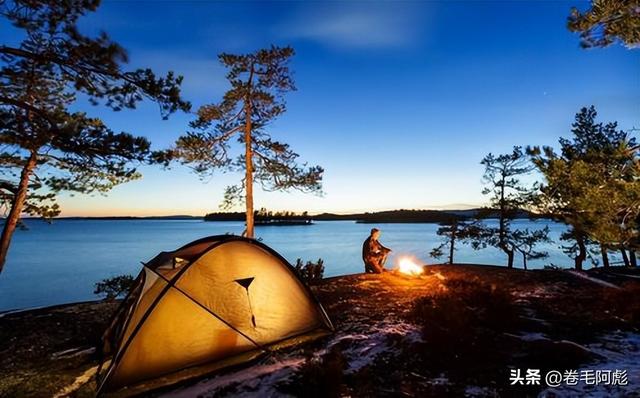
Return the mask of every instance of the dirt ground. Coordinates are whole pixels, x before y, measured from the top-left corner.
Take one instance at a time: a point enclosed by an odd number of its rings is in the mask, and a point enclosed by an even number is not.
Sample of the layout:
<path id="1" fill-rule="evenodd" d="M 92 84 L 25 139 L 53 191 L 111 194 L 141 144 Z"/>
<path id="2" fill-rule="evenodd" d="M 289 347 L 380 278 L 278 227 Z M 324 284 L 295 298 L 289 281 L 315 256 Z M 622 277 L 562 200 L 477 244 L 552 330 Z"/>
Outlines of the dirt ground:
<path id="1" fill-rule="evenodd" d="M 326 279 L 312 287 L 336 327 L 334 334 L 314 343 L 270 355 L 242 368 L 210 376 L 176 388 L 152 394 L 175 397 L 212 396 L 492 396 L 573 396 L 591 393 L 612 396 L 640 396 L 640 329 L 640 271 L 624 269 L 598 270 L 580 274 L 557 270 L 526 271 L 475 265 L 426 266 L 424 275 L 415 278 L 391 271 L 380 275 L 360 274 Z M 94 396 L 95 384 L 92 375 L 97 363 L 94 347 L 117 303 L 89 302 L 0 315 L 0 397 Z M 549 388 L 544 385 L 511 386 L 509 379 L 511 369 L 539 368 L 543 371 L 593 368 L 606 369 L 607 365 L 629 371 L 627 386 L 601 387 L 584 386 Z"/>

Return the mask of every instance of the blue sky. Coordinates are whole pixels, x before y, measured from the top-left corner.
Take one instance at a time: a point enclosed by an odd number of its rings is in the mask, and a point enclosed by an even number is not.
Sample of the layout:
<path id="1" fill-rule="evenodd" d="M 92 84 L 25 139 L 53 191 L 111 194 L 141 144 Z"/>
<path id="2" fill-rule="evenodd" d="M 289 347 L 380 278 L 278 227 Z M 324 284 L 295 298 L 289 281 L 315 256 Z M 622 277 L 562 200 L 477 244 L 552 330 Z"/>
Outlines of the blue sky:
<path id="1" fill-rule="evenodd" d="M 603 121 L 617 120 L 621 128 L 640 127 L 640 51 L 617 45 L 605 49 L 581 50 L 578 36 L 566 30 L 566 18 L 572 5 L 584 8 L 589 3 L 554 1 L 320 2 L 105 1 L 96 13 L 84 18 L 81 25 L 85 32 L 104 30 L 129 51 L 132 67 L 148 66 L 161 73 L 171 69 L 184 76 L 184 96 L 197 106 L 219 100 L 228 86 L 215 56 L 221 52 L 247 52 L 273 44 L 293 46 L 297 52 L 292 64 L 298 90 L 287 97 L 288 111 L 270 129 L 274 137 L 289 143 L 307 162 L 325 167 L 324 197 L 291 193 L 256 193 L 256 206 L 278 209 L 343 212 L 406 208 L 440 208 L 482 204 L 480 161 L 485 154 L 509 151 L 513 145 L 555 144 L 559 136 L 568 134 L 573 115 L 583 106 L 595 104 Z M 117 187 L 106 196 L 60 196 L 64 215 L 110 215 L 199 214 L 217 210 L 225 186 L 238 181 L 238 174 L 217 174 L 205 183 L 183 166 L 166 171 L 152 167 L 142 167 L 143 179 Z M 149 137 L 156 148 L 168 147 L 186 128 L 193 115 L 177 114 L 162 122 L 156 105 L 145 104 L 135 111 L 109 112 L 99 108 L 89 110 L 105 119 L 112 128 Z"/>

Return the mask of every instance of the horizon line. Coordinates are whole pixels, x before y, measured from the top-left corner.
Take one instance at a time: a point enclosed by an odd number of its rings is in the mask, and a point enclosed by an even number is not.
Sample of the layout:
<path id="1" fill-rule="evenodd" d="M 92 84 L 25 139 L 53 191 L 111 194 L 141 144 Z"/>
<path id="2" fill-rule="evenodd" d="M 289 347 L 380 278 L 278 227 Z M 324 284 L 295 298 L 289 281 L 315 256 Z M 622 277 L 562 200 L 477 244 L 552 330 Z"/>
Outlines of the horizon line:
<path id="1" fill-rule="evenodd" d="M 315 216 L 325 214 L 345 215 L 371 213 L 375 213 L 391 211 L 440 211 L 444 212 L 449 211 L 463 211 L 477 209 L 487 206 L 485 205 L 461 205 L 459 207 L 437 206 L 426 208 L 405 208 L 383 209 L 376 209 L 349 211 L 330 211 L 308 212 L 308 216 Z M 206 214 L 219 213 L 244 213 L 244 211 L 216 211 L 203 214 L 167 214 L 163 215 L 159 214 L 153 215 L 67 215 L 52 217 L 52 219 L 91 218 L 168 218 L 177 217 L 204 218 Z M 42 217 L 32 216 L 25 216 L 20 219 L 42 219 Z M 290 210 L 276 210 L 273 212 L 281 212 Z M 294 211 L 294 214 L 301 214 L 305 211 L 299 212 Z"/>

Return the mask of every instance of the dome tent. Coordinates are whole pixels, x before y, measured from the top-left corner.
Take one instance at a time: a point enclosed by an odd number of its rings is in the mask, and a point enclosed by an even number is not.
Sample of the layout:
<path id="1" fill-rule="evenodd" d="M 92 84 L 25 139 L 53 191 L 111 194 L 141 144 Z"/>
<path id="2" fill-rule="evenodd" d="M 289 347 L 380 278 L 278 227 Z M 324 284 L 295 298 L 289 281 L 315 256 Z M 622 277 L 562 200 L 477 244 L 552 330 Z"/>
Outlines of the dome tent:
<path id="1" fill-rule="evenodd" d="M 221 368 L 246 362 L 279 347 L 292 345 L 324 335 L 334 329 L 324 310 L 308 288 L 298 277 L 293 268 L 283 257 L 259 241 L 232 235 L 220 235 L 200 239 L 171 252 L 162 252 L 145 264 L 132 289 L 122 303 L 103 337 L 103 353 L 112 357 L 100 367 L 105 370 L 99 373 L 99 393 L 117 390 L 126 387 L 131 393 L 155 388 L 212 372 Z"/>

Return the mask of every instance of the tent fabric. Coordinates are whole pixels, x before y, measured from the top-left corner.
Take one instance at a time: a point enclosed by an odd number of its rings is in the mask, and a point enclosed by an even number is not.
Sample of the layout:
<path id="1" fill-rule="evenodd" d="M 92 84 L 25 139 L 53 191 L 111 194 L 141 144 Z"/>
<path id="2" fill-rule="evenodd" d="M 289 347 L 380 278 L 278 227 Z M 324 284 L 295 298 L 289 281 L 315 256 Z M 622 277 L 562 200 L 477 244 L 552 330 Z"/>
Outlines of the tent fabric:
<path id="1" fill-rule="evenodd" d="M 111 391 L 148 380 L 165 377 L 192 367 L 222 363 L 231 358 L 252 358 L 261 351 L 267 351 L 275 344 L 321 334 L 334 329 L 324 310 L 307 287 L 300 280 L 289 263 L 274 251 L 258 241 L 231 235 L 222 235 L 198 240 L 172 252 L 162 252 L 147 263 L 138 278 L 136 286 L 125 300 L 104 337 L 106 349 L 114 355 L 100 384 L 100 392 Z"/>

